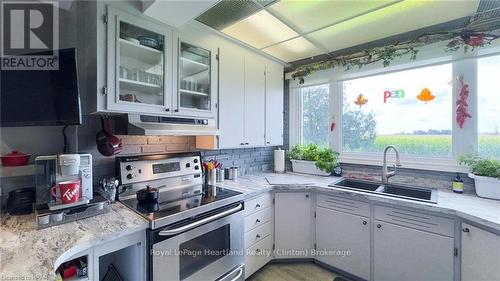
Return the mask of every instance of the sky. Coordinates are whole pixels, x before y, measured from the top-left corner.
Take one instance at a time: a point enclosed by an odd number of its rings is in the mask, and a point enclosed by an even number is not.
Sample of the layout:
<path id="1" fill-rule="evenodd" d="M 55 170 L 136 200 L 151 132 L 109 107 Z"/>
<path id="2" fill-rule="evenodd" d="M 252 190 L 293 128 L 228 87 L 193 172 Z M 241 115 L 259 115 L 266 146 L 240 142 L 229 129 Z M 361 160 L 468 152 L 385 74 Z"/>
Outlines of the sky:
<path id="1" fill-rule="evenodd" d="M 452 68 L 450 63 L 446 65 L 434 66 L 351 80 L 344 83 L 344 93 L 347 101 L 352 106 L 366 112 L 375 112 L 377 122 L 377 134 L 382 135 L 403 133 L 412 133 L 416 130 L 422 130 L 426 131 L 430 129 L 441 130 L 451 130 L 452 126 L 451 104 L 451 87 L 449 83 L 452 79 Z M 428 88 L 436 98 L 426 103 L 416 98 L 424 88 Z M 384 103 L 384 91 L 392 91 L 402 90 L 405 94 L 398 97 L 389 97 Z M 369 101 L 361 107 L 353 103 L 359 94 L 364 95 Z"/>
<path id="2" fill-rule="evenodd" d="M 344 85 L 344 92 L 346 100 L 351 106 L 367 112 L 375 112 L 377 123 L 377 134 L 382 135 L 403 133 L 412 133 L 416 130 L 426 131 L 430 129 L 441 130 L 451 130 L 454 119 L 454 101 L 452 101 L 452 87 L 460 87 L 457 82 L 452 83 L 452 64 L 446 64 L 363 78 L 346 81 Z M 500 56 L 479 60 L 478 68 L 479 86 L 478 90 L 479 96 L 479 133 L 495 133 L 495 123 L 500 128 L 500 86 L 497 82 L 500 74 Z M 421 101 L 416 98 L 425 87 L 429 89 L 436 99 L 426 102 Z M 364 95 L 369 101 L 361 107 L 353 103 L 359 94 Z M 400 91 L 399 97 L 389 97 L 384 103 L 384 91 L 394 92 L 398 90 L 404 91 L 404 96 Z"/>

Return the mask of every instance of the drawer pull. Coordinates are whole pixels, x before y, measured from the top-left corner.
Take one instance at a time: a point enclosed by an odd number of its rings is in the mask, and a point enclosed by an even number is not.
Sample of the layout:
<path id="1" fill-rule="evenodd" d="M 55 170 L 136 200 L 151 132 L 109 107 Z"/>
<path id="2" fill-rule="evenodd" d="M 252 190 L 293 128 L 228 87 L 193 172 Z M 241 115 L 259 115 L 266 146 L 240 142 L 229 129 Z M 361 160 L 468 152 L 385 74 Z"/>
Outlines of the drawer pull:
<path id="1" fill-rule="evenodd" d="M 380 228 L 382 227 L 381 224 L 377 224 L 377 228 L 381 229 Z"/>
<path id="2" fill-rule="evenodd" d="M 255 208 L 260 208 L 262 206 L 260 204 L 256 204 Z"/>
<path id="3" fill-rule="evenodd" d="M 465 234 L 466 233 L 470 232 L 470 229 L 466 227 L 462 228 L 462 230 Z"/>
<path id="4" fill-rule="evenodd" d="M 257 239 L 261 238 L 261 237 L 258 233 L 256 236 Z"/>
<path id="5" fill-rule="evenodd" d="M 362 223 L 363 225 L 367 225 L 367 221 L 363 221 Z"/>
<path id="6" fill-rule="evenodd" d="M 256 219 L 256 223 L 260 223 L 261 221 L 258 219 Z"/>

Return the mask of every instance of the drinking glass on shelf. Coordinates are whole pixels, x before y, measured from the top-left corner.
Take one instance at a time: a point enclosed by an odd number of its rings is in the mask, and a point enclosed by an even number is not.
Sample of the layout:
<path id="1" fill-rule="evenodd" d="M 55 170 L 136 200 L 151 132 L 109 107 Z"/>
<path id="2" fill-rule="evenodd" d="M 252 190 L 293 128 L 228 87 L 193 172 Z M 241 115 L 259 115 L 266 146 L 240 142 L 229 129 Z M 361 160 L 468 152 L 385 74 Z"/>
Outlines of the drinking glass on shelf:
<path id="1" fill-rule="evenodd" d="M 132 69 L 134 70 L 131 70 L 131 75 L 129 79 L 131 80 L 138 81 L 138 72 L 140 72 L 136 69 Z"/>

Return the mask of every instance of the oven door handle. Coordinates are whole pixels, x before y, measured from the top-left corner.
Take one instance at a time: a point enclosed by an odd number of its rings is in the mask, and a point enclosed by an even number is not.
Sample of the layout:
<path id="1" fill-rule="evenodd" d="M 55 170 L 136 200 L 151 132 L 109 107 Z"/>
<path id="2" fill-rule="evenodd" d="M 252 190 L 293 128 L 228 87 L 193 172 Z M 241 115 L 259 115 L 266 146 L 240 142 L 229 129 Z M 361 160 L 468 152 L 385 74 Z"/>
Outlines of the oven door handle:
<path id="1" fill-rule="evenodd" d="M 232 271 L 224 276 L 216 280 L 219 281 L 238 281 L 243 274 L 244 272 L 244 264 L 242 264 L 240 265 Z M 226 278 L 231 276 L 235 274 L 237 271 L 238 273 L 234 278 L 225 280 L 227 279 Z"/>
<path id="2" fill-rule="evenodd" d="M 216 220 L 220 218 L 237 212 L 243 209 L 243 205 L 241 203 L 235 207 L 217 214 L 200 220 L 181 227 L 175 228 L 173 229 L 163 230 L 158 233 L 158 235 L 163 236 L 168 236 L 175 235 L 188 230 L 199 226 L 212 221 Z"/>

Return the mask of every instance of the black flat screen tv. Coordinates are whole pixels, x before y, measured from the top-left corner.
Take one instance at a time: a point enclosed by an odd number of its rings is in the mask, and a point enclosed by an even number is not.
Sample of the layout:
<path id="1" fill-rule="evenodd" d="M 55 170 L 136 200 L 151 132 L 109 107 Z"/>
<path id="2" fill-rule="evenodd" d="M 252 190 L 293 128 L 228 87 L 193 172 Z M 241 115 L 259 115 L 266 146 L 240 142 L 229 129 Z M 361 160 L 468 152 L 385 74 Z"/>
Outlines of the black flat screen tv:
<path id="1" fill-rule="evenodd" d="M 81 125 L 81 107 L 79 91 L 76 58 L 76 52 L 74 48 L 59 50 L 59 70 L 4 70 L 0 71 L 0 126 L 5 127 L 42 126 Z M 52 52 L 38 53 L 31 55 L 37 55 L 52 54 Z"/>

